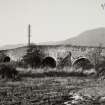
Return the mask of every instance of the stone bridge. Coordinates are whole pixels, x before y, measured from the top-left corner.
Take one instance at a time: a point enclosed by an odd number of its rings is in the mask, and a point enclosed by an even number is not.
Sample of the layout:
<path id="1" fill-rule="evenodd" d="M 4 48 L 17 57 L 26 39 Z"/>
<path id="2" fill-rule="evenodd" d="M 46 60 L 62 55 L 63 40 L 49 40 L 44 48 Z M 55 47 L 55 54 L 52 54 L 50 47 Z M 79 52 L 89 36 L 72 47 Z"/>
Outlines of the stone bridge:
<path id="1" fill-rule="evenodd" d="M 82 46 L 78 46 L 64 45 L 60 45 L 56 46 L 58 45 L 54 46 L 50 45 L 48 46 L 38 46 L 38 48 L 42 50 L 42 52 L 43 50 L 47 58 L 47 56 L 49 56 L 55 59 L 55 61 L 58 61 L 59 58 L 64 58 L 70 54 L 71 58 L 70 57 L 72 64 L 76 61 L 83 58 L 86 59 L 88 59 L 91 63 L 90 57 L 89 59 L 89 54 L 93 51 L 99 47 L 92 47 Z M 104 57 L 105 55 L 105 48 L 102 48 L 102 51 L 101 53 Z"/>
<path id="2" fill-rule="evenodd" d="M 53 58 L 56 62 L 57 65 L 58 63 L 59 58 L 66 58 L 69 54 L 70 56 L 70 58 L 69 58 L 71 61 L 72 65 L 78 60 L 83 58 L 84 59 L 88 59 L 91 63 L 91 61 L 88 55 L 89 55 L 90 52 L 97 48 L 97 47 L 80 46 L 79 46 L 63 45 L 36 45 L 36 47 L 42 51 L 43 51 L 46 56 L 44 57 L 49 57 Z M 5 52 L 11 59 L 12 60 L 16 60 L 14 61 L 21 60 L 22 56 L 26 53 L 27 47 L 21 47 L 19 48 L 7 50 Z M 102 53 L 101 53 L 104 57 L 105 55 L 105 48 L 102 48 Z"/>

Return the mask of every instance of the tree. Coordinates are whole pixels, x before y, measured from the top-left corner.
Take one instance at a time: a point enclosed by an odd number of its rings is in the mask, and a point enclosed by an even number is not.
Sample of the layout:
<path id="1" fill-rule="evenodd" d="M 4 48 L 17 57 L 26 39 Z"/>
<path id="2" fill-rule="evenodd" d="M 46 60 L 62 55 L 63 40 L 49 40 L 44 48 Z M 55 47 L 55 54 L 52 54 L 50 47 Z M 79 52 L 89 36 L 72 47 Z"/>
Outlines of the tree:
<path id="1" fill-rule="evenodd" d="M 9 63 L 1 63 L 0 66 L 0 74 L 2 78 L 6 78 L 5 77 L 8 79 L 16 79 L 18 75 L 18 72 L 14 66 Z"/>
<path id="2" fill-rule="evenodd" d="M 26 53 L 23 57 L 23 62 L 28 65 L 32 67 L 33 68 L 37 68 L 41 66 L 42 60 L 44 56 L 44 53 L 38 48 L 36 47 L 38 46 L 32 45 L 30 46 L 29 46 Z"/>
<path id="3" fill-rule="evenodd" d="M 64 58 L 60 57 L 58 57 L 58 66 L 56 67 L 60 68 L 67 67 L 71 67 L 72 63 L 71 65 L 71 52 L 67 52 L 67 54 Z"/>

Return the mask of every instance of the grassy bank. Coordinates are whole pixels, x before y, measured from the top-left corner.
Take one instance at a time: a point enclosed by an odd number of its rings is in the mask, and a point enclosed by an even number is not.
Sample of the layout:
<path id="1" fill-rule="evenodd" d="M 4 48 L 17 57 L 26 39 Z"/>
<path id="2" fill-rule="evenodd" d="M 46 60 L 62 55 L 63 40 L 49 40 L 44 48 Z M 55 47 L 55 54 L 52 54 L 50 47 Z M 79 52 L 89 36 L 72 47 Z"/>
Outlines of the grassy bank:
<path id="1" fill-rule="evenodd" d="M 73 71 L 73 69 L 71 68 L 56 69 L 58 68 L 50 69 L 52 68 L 47 69 L 49 68 L 45 69 L 47 68 L 41 69 L 43 68 L 35 69 L 30 68 L 26 69 L 22 68 L 17 68 L 17 69 L 19 72 L 20 77 L 71 77 L 75 76 L 82 77 L 86 77 L 90 76 L 91 77 L 95 77 L 95 74 L 91 75 L 92 74 L 88 75 L 82 72 L 77 71 Z"/>

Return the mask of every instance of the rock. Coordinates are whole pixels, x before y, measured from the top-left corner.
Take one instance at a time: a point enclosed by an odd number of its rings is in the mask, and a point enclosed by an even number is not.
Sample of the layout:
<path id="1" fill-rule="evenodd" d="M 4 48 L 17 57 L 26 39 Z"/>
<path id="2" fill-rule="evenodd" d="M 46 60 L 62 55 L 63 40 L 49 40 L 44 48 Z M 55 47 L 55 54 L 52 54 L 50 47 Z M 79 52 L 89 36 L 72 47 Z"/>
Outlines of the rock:
<path id="1" fill-rule="evenodd" d="M 73 98 L 76 100 L 83 100 L 83 97 L 82 96 L 78 94 L 74 94 Z"/>
<path id="2" fill-rule="evenodd" d="M 105 102 L 105 96 L 103 96 L 99 98 L 99 103 L 101 103 Z"/>

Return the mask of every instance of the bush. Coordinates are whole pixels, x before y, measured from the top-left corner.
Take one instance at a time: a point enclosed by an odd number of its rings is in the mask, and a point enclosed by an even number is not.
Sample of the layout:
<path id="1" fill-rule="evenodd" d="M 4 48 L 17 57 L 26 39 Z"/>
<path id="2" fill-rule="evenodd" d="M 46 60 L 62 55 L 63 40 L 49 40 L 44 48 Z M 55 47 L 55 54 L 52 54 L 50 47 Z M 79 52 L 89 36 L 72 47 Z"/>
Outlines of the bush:
<path id="1" fill-rule="evenodd" d="M 18 73 L 18 72 L 15 67 L 14 67 L 11 65 L 7 63 L 3 64 L 4 63 L 0 64 L 0 74 L 2 78 L 15 79 L 17 77 Z"/>
<path id="2" fill-rule="evenodd" d="M 16 67 L 24 68 L 28 68 L 28 64 L 27 66 L 23 61 L 13 61 L 10 63 Z"/>
<path id="3" fill-rule="evenodd" d="M 60 57 L 58 59 L 58 63 L 57 68 L 60 69 L 66 67 L 71 67 L 72 63 L 71 62 L 71 52 L 68 52 L 68 53 L 64 58 Z"/>
<path id="4" fill-rule="evenodd" d="M 42 60 L 44 56 L 43 52 L 35 46 L 34 45 L 30 46 L 27 50 L 27 52 L 23 57 L 23 62 L 27 65 L 31 66 L 33 68 L 39 68 L 41 66 Z"/>

